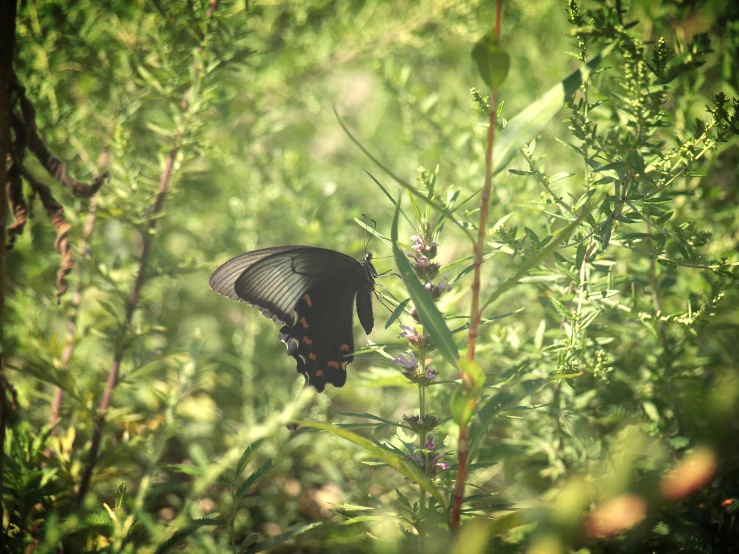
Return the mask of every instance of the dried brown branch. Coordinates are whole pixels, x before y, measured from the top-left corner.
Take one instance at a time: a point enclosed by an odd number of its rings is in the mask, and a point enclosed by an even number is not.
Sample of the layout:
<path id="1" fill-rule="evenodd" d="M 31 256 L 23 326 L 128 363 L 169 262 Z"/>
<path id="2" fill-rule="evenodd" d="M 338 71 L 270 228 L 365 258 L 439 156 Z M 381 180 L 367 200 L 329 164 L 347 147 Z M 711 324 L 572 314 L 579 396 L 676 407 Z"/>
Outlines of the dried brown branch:
<path id="1" fill-rule="evenodd" d="M 22 182 L 20 174 L 17 165 L 13 164 L 9 169 L 7 175 L 7 180 L 6 191 L 9 205 L 15 220 L 12 224 L 7 227 L 7 238 L 6 251 L 12 249 L 18 236 L 22 234 L 29 215 L 27 206 L 23 195 Z"/>
<path id="2" fill-rule="evenodd" d="M 29 215 L 28 209 L 23 194 L 23 189 L 19 165 L 13 162 L 8 171 L 7 178 L 7 192 L 8 202 L 16 222 L 7 227 L 7 231 L 8 235 L 7 239 L 6 250 L 12 249 L 18 236 L 22 233 Z M 20 119 L 12 116 L 12 126 L 15 133 L 15 138 L 12 148 L 12 158 L 22 160 L 25 154 L 25 129 Z"/>
<path id="3" fill-rule="evenodd" d="M 61 360 L 63 367 L 66 371 L 75 349 L 75 337 L 77 330 L 78 316 L 81 303 L 84 284 L 82 276 L 78 275 L 77 281 L 71 303 L 72 308 L 67 323 L 66 345 L 62 353 Z M 89 204 L 88 213 L 78 248 L 78 252 L 84 252 L 88 250 L 91 237 L 94 230 L 97 217 L 96 213 L 97 207 L 97 197 L 94 197 Z M 53 428 L 58 420 L 61 410 L 63 395 L 63 390 L 57 386 L 49 416 L 49 425 Z M 108 165 L 110 154 L 110 149 L 107 143 L 99 158 L 97 165 L 102 169 Z"/>
<path id="4" fill-rule="evenodd" d="M 88 185 L 74 178 L 68 173 L 66 164 L 51 154 L 38 132 L 35 121 L 35 109 L 25 94 L 25 88 L 16 83 L 15 88 L 20 104 L 27 136 L 27 146 L 34 154 L 42 166 L 61 184 L 70 190 L 77 198 L 90 198 L 99 191 L 102 185 L 109 177 L 108 172 L 104 172 L 93 179 L 92 183 Z"/>
<path id="5" fill-rule="evenodd" d="M 20 173 L 40 198 L 48 216 L 57 233 L 55 243 L 56 249 L 62 257 L 56 280 L 57 291 L 56 296 L 58 304 L 67 287 L 65 279 L 74 266 L 68 234 L 71 227 L 64 218 L 64 209 L 56 200 L 52 194 L 50 188 L 39 181 L 21 166 Z"/>

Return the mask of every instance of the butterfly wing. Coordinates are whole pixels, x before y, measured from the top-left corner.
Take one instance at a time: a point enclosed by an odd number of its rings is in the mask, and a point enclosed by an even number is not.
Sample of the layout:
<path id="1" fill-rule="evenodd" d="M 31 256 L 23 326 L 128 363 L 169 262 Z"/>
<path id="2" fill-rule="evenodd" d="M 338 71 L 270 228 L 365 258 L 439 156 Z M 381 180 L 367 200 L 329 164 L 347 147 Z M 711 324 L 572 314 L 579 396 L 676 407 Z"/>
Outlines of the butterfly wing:
<path id="1" fill-rule="evenodd" d="M 307 384 L 313 385 L 319 393 L 323 391 L 327 382 L 339 388 L 344 385 L 347 377 L 346 367 L 353 359 L 354 346 L 352 325 L 354 297 L 357 291 L 357 282 L 338 275 L 312 288 L 302 296 L 295 307 L 297 318 L 294 325 L 282 327 L 279 338 L 286 343 L 288 353 L 297 361 L 297 371 L 305 376 Z"/>
<path id="2" fill-rule="evenodd" d="M 362 267 L 358 261 L 341 253 L 326 249 L 302 246 L 285 246 L 264 249 L 246 253 L 230 260 L 218 268 L 210 278 L 209 285 L 214 291 L 231 299 L 247 303 L 258 309 L 266 316 L 285 325 L 292 325 L 295 321 L 295 307 L 298 301 L 307 290 L 331 277 L 337 271 L 346 274 L 351 279 L 356 279 L 361 275 Z"/>
<path id="3" fill-rule="evenodd" d="M 359 290 L 367 292 L 368 309 L 364 301 L 360 320 L 367 333 L 372 327 L 371 301 L 368 296 L 372 286 L 371 276 L 359 261 L 333 250 L 301 246 L 285 246 L 265 249 L 247 253 L 232 259 L 217 269 L 210 278 L 209 284 L 214 291 L 232 299 L 248 303 L 258 309 L 266 316 L 283 324 L 279 337 L 287 344 L 288 354 L 295 358 L 298 372 L 320 392 L 328 382 L 340 388 L 346 381 L 346 367 L 353 359 L 352 353 L 354 349 L 352 325 L 354 299 Z M 369 310 L 369 326 L 367 320 L 367 310 Z"/>

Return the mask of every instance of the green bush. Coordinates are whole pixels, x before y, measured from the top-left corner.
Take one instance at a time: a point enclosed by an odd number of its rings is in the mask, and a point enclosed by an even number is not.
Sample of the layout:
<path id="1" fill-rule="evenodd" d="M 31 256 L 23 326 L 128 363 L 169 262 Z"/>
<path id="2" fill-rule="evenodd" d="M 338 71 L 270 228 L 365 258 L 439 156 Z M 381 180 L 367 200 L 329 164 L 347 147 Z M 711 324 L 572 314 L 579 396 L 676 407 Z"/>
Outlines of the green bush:
<path id="1" fill-rule="evenodd" d="M 13 141 L 7 191 L 9 199 L 2 351 L 6 384 L 2 502 L 5 552 L 376 552 L 734 552 L 739 499 L 737 335 L 737 165 L 739 28 L 733 3 L 542 2 L 504 5 L 499 42 L 494 37 L 495 6 L 478 2 L 215 2 L 25 2 L 18 5 L 10 102 L 16 125 L 0 130 Z M 302 384 L 280 342 L 276 325 L 252 309 L 209 292 L 208 276 L 220 263 L 245 251 L 282 244 L 313 244 L 358 256 L 369 237 L 378 272 L 375 329 L 366 342 L 354 333 L 358 351 L 345 388 L 299 394 Z M 67 166 L 64 174 L 38 147 L 40 141 Z"/>

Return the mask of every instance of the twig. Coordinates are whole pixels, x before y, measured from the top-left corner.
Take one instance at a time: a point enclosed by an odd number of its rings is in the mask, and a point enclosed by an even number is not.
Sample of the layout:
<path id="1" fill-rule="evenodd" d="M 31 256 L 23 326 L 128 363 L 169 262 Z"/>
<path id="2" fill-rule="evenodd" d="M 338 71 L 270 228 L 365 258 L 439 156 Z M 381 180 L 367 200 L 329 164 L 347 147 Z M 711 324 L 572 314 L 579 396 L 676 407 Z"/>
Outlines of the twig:
<path id="1" fill-rule="evenodd" d="M 84 282 L 81 275 L 79 275 L 71 302 L 72 308 L 67 324 L 66 344 L 61 357 L 62 367 L 66 371 L 75 349 L 75 338 L 78 320 L 79 309 L 81 304 Z M 97 197 L 94 197 L 90 203 L 87 216 L 78 250 L 83 253 L 87 250 L 91 236 L 94 230 L 96 219 Z M 49 425 L 53 428 L 59 417 L 63 396 L 63 390 L 57 386 L 49 417 Z M 110 153 L 110 148 L 106 145 L 98 161 L 98 168 L 104 168 L 108 164 Z"/>
<path id="2" fill-rule="evenodd" d="M 151 210 L 146 232 L 143 238 L 143 247 L 135 281 L 128 300 L 124 322 L 120 337 L 114 353 L 114 357 L 93 428 L 89 457 L 81 479 L 76 502 L 81 505 L 87 493 L 99 452 L 105 418 L 118 377 L 125 348 L 125 338 L 131 323 L 133 314 L 136 309 L 145 278 L 145 271 L 152 247 L 154 232 L 162 210 L 172 179 L 175 161 L 179 150 L 179 144 L 182 138 L 181 132 L 174 139 L 173 146 L 166 160 L 164 169 L 160 179 L 158 192 Z M 219 0 L 211 0 L 206 16 L 211 20 Z M 189 107 L 190 88 L 185 93 L 181 107 Z M 195 78 L 199 70 L 196 65 Z M 202 51 L 202 45 L 198 48 Z"/>

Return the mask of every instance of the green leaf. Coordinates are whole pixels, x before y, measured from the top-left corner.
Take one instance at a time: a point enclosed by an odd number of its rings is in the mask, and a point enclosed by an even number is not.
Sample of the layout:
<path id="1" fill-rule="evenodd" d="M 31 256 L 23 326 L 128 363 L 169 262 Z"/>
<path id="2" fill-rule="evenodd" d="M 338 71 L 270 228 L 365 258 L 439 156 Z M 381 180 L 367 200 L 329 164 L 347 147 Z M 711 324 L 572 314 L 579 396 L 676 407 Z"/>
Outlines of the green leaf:
<path id="1" fill-rule="evenodd" d="M 219 512 L 214 512 L 202 518 L 194 520 L 186 527 L 177 531 L 168 539 L 159 545 L 154 554 L 163 554 L 171 550 L 203 526 L 228 526 L 227 522 L 221 518 Z"/>
<path id="2" fill-rule="evenodd" d="M 390 201 L 393 205 L 397 207 L 396 201 L 395 200 L 386 189 L 371 173 L 366 170 L 364 170 L 366 174 L 370 177 L 381 190 Z M 414 227 L 413 223 L 404 211 L 400 210 L 402 214 L 411 227 Z"/>
<path id="3" fill-rule="evenodd" d="M 311 421 L 295 421 L 299 426 L 323 430 L 345 439 L 359 446 L 373 456 L 377 458 L 429 492 L 443 508 L 443 512 L 447 513 L 447 506 L 445 498 L 428 477 L 421 472 L 418 468 L 401 457 L 382 448 L 368 439 L 350 431 L 329 424 Z"/>
<path id="4" fill-rule="evenodd" d="M 247 447 L 242 454 L 242 455 L 237 464 L 235 472 L 235 480 L 239 477 L 249 462 L 254 452 L 258 449 L 261 444 L 263 439 L 255 442 Z"/>
<path id="5" fill-rule="evenodd" d="M 400 202 L 398 202 L 393 220 L 391 237 L 396 265 L 424 327 L 424 331 L 428 332 L 434 344 L 442 355 L 452 366 L 456 367 L 459 357 L 457 347 L 452 335 L 436 305 L 429 294 L 420 283 L 407 257 L 398 244 L 398 224 L 400 209 Z"/>
<path id="6" fill-rule="evenodd" d="M 172 470 L 176 472 L 194 476 L 203 476 L 205 473 L 204 469 L 198 466 L 191 465 L 185 464 L 165 464 L 161 466 L 165 469 Z"/>
<path id="7" fill-rule="evenodd" d="M 242 483 L 238 488 L 234 495 L 235 501 L 239 501 L 257 481 L 274 466 L 270 457 L 265 462 L 246 479 Z"/>
<path id="8" fill-rule="evenodd" d="M 576 258 L 575 267 L 576 271 L 579 271 L 585 258 L 586 248 L 585 242 L 581 242 L 578 246 L 576 253 Z"/>
<path id="9" fill-rule="evenodd" d="M 575 175 L 575 173 L 561 172 L 558 173 L 548 178 L 548 183 L 551 184 L 558 181 L 569 177 Z"/>
<path id="10" fill-rule="evenodd" d="M 494 164 L 493 175 L 499 173 L 508 163 L 519 149 L 527 145 L 530 140 L 552 119 L 564 104 L 567 98 L 574 94 L 613 47 L 612 44 L 597 56 L 557 84 L 509 121 L 507 126 L 501 133 L 494 146 L 493 159 Z"/>
<path id="11" fill-rule="evenodd" d="M 478 364 L 473 361 L 465 359 L 460 359 L 458 363 L 463 375 L 461 382 L 452 395 L 451 404 L 451 409 L 453 420 L 461 427 L 467 426 L 473 414 L 476 403 L 482 392 L 485 381 L 485 374 Z"/>
<path id="12" fill-rule="evenodd" d="M 498 89 L 505 81 L 509 72 L 510 66 L 510 57 L 507 52 L 500 47 L 495 37 L 495 30 L 491 29 L 475 44 L 471 52 L 471 56 L 475 62 L 482 77 L 489 89 Z"/>
<path id="13" fill-rule="evenodd" d="M 400 316 L 403 312 L 405 308 L 410 301 L 410 298 L 407 299 L 400 303 L 393 312 L 387 321 L 385 325 L 385 329 L 388 329 Z"/>
<path id="14" fill-rule="evenodd" d="M 475 454 L 479 448 L 488 428 L 494 419 L 500 412 L 513 406 L 543 386 L 549 379 L 535 379 L 518 383 L 500 391 L 496 394 L 486 400 L 480 407 L 477 412 L 477 423 L 472 424 L 470 430 L 470 435 L 469 460 L 473 462 Z"/>

